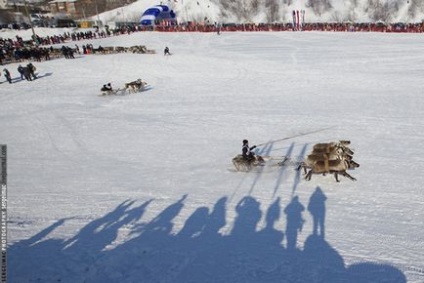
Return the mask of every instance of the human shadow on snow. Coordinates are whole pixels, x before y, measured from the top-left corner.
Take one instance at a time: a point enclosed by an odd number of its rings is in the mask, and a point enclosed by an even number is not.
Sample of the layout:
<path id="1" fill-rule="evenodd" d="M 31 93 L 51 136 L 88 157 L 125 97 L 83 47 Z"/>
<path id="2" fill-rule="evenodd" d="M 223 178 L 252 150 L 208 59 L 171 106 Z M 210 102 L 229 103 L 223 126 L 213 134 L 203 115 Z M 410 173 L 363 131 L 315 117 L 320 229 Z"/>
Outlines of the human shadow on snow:
<path id="1" fill-rule="evenodd" d="M 186 219 L 182 228 L 175 234 L 173 222 L 183 208 L 188 195 L 183 196 L 160 212 L 151 221 L 143 221 L 143 216 L 153 199 L 136 206 L 134 201 L 126 200 L 109 213 L 89 223 L 70 239 L 65 240 L 49 238 L 50 233 L 66 223 L 66 219 L 60 220 L 31 238 L 16 243 L 9 248 L 9 275 L 11 282 L 179 282 L 268 283 L 280 282 L 357 283 L 406 283 L 405 275 L 395 267 L 364 262 L 350 266 L 346 266 L 342 257 L 325 239 L 324 229 L 326 196 L 321 188 L 317 187 L 310 197 L 307 209 L 313 217 L 313 234 L 308 236 L 302 248 L 297 245 L 298 234 L 303 232 L 305 208 L 297 196 L 293 196 L 292 200 L 283 207 L 279 197 L 264 211 L 261 210 L 260 202 L 251 196 L 244 196 L 236 206 L 233 226 L 229 228 L 226 221 L 228 197 L 219 198 L 212 208 L 200 206 Z M 278 221 L 286 224 L 285 232 L 276 229 Z M 121 242 L 119 236 L 123 232 L 125 241 Z M 264 224 L 259 227 L 260 220 L 264 218 Z"/>

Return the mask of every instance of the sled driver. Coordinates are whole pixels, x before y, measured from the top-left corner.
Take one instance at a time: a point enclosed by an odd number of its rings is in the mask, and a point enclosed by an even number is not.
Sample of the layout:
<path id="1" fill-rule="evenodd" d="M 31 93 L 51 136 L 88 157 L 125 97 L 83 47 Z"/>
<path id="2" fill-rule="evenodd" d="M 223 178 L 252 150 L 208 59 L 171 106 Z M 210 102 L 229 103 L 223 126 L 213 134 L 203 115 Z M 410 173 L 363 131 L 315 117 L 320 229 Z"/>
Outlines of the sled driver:
<path id="1" fill-rule="evenodd" d="M 106 84 L 108 85 L 103 85 L 103 88 L 102 86 L 101 91 L 112 91 L 112 88 L 111 83 Z"/>
<path id="2" fill-rule="evenodd" d="M 256 148 L 256 145 L 249 147 L 248 140 L 244 139 L 243 142 L 242 150 L 242 154 L 243 158 L 244 158 L 249 161 L 254 161 L 255 159 L 255 154 L 251 151 Z M 259 162 L 263 162 L 264 161 L 262 157 L 258 156 L 257 158 Z"/>

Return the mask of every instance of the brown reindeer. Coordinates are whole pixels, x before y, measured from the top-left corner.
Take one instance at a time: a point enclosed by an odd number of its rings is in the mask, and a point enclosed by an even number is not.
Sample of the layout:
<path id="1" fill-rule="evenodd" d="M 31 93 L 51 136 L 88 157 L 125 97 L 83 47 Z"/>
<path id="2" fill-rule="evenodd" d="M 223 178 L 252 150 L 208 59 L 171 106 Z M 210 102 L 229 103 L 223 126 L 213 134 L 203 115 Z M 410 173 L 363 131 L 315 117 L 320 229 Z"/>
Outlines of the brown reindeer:
<path id="1" fill-rule="evenodd" d="M 310 170 L 305 177 L 306 180 L 311 180 L 312 174 L 318 174 L 333 173 L 337 182 L 339 182 L 338 175 L 339 174 L 349 178 L 354 181 L 357 180 L 346 172 L 346 170 L 354 168 L 358 168 L 360 165 L 352 160 L 340 159 L 342 160 L 325 160 L 315 161 L 312 166 Z"/>
<path id="2" fill-rule="evenodd" d="M 351 155 L 340 150 L 337 150 L 329 153 L 323 152 L 319 152 L 314 151 L 310 154 L 307 157 L 303 162 L 301 162 L 297 168 L 297 170 L 299 170 L 303 167 L 305 175 L 307 173 L 307 169 L 312 167 L 316 161 L 335 160 L 340 160 L 344 159 L 349 160 L 349 161 L 353 159 L 352 155 Z"/>
<path id="3" fill-rule="evenodd" d="M 143 80 L 139 79 L 133 82 L 125 83 L 125 88 L 128 92 L 129 93 L 135 93 L 143 90 L 144 88 L 144 86 L 148 83 L 141 81 Z"/>
<path id="4" fill-rule="evenodd" d="M 338 142 L 322 143 L 318 143 L 313 146 L 312 150 L 318 152 L 322 152 L 329 153 L 331 152 L 339 149 L 352 155 L 353 155 L 354 152 L 347 146 L 350 144 L 350 141 L 344 140 L 342 140 Z"/>
<path id="5" fill-rule="evenodd" d="M 346 153 L 350 155 L 353 155 L 354 153 L 350 148 L 344 145 L 338 144 L 333 144 L 330 143 L 326 144 L 317 144 L 313 146 L 313 153 L 325 153 L 329 154 L 335 152 L 337 152 L 341 154 L 344 153 Z"/>

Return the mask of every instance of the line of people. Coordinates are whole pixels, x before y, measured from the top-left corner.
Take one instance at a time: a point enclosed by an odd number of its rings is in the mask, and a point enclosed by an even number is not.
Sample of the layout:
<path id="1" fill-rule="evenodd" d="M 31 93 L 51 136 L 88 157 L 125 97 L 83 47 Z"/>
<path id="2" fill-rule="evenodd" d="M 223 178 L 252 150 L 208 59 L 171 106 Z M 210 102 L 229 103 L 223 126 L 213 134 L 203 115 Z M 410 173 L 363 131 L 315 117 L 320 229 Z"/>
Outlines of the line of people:
<path id="1" fill-rule="evenodd" d="M 30 63 L 25 66 L 19 65 L 19 67 L 17 69 L 20 75 L 20 79 L 22 80 L 27 79 L 25 80 L 31 81 L 38 78 L 37 77 L 35 73 L 36 69 L 36 67 L 31 63 Z M 6 68 L 4 68 L 3 71 L 5 77 L 9 84 L 13 83 L 12 78 L 10 71 Z"/>

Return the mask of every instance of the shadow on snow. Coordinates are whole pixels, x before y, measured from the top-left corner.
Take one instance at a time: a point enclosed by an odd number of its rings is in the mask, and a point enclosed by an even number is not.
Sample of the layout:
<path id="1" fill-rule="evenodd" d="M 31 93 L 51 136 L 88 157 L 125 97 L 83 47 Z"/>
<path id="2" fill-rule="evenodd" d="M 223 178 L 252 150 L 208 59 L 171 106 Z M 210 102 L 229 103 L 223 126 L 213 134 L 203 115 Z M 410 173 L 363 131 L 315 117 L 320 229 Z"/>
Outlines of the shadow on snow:
<path id="1" fill-rule="evenodd" d="M 70 239 L 45 239 L 53 230 L 66 223 L 67 219 L 60 220 L 31 238 L 12 245 L 9 249 L 10 282 L 188 282 L 269 283 L 273 282 L 372 283 L 401 283 L 406 282 L 405 274 L 393 266 L 365 262 L 346 266 L 342 257 L 325 239 L 325 205 L 326 197 L 322 189 L 318 187 L 312 194 L 306 207 L 294 195 L 290 203 L 283 208 L 279 197 L 269 206 L 264 216 L 265 222 L 264 228 L 256 230 L 263 213 L 260 209 L 260 204 L 254 197 L 246 196 L 237 204 L 234 224 L 228 235 L 223 235 L 218 231 L 226 225 L 227 196 L 217 200 L 213 208 L 200 206 L 186 219 L 183 228 L 176 234 L 172 232 L 174 218 L 178 216 L 184 205 L 186 195 L 160 212 L 153 220 L 145 223 L 141 220 L 152 199 L 136 207 L 133 201 L 125 201 L 109 213 L 89 223 Z M 296 245 L 298 236 L 304 225 L 303 214 L 309 212 L 312 216 L 313 233 L 307 237 L 302 250 Z M 286 225 L 285 231 L 280 231 L 274 228 L 277 221 L 283 221 Z M 127 232 L 126 241 L 120 243 L 118 233 L 123 231 Z"/>

